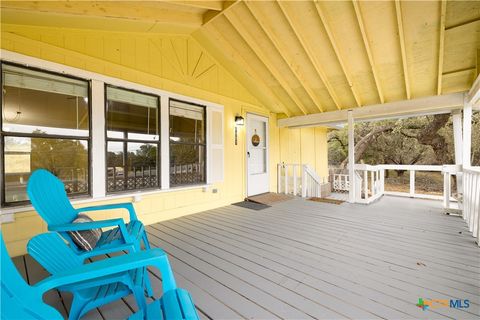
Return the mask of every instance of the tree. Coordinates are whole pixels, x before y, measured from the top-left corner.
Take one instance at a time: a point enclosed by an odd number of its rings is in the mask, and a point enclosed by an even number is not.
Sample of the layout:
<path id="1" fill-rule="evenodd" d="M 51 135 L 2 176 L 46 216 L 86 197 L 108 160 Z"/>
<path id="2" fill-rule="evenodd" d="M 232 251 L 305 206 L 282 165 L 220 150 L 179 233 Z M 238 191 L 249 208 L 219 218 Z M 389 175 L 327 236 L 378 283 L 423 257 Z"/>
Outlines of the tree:
<path id="1" fill-rule="evenodd" d="M 355 163 L 362 161 L 368 164 L 454 164 L 453 126 L 451 117 L 447 113 L 442 115 L 415 117 L 404 119 L 359 123 L 355 124 Z M 328 138 L 329 146 L 329 163 L 334 166 L 345 167 L 348 161 L 348 127 L 329 132 Z M 472 119 L 472 165 L 480 165 L 480 112 L 474 112 Z"/>

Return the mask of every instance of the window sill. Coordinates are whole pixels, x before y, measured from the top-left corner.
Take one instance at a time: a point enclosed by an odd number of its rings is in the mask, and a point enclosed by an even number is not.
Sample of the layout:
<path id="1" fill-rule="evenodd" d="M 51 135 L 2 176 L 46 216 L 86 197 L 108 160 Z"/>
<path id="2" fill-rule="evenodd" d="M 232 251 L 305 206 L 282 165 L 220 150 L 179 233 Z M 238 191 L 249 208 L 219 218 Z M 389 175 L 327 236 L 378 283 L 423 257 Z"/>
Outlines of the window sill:
<path id="1" fill-rule="evenodd" d="M 133 192 L 117 193 L 108 195 L 101 197 L 80 197 L 72 199 L 71 200 L 72 205 L 82 204 L 100 201 L 106 201 L 119 199 L 131 197 L 131 203 L 140 202 L 142 196 L 160 194 L 174 192 L 184 191 L 208 188 L 213 186 L 213 184 L 202 184 L 198 185 L 194 185 L 174 187 L 167 189 L 160 189 L 141 191 Z M 15 219 L 14 215 L 17 213 L 32 211 L 34 210 L 32 205 L 25 205 L 23 206 L 12 207 L 4 208 L 0 208 L 0 224 L 5 223 L 13 222 Z"/>

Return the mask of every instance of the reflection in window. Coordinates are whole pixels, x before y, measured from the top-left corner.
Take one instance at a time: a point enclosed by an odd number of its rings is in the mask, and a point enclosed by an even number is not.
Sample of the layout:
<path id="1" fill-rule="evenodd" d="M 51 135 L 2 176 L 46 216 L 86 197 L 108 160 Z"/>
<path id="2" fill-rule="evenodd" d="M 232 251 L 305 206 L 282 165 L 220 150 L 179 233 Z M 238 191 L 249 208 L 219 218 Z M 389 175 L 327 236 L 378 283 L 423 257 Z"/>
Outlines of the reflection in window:
<path id="1" fill-rule="evenodd" d="M 206 182 L 205 175 L 206 140 L 205 127 L 205 107 L 190 104 L 170 99 L 170 186 L 176 186 L 202 183 Z"/>
<path id="2" fill-rule="evenodd" d="M 159 125 L 159 97 L 118 88 L 107 86 L 106 92 L 107 96 L 107 186 L 107 192 L 113 192 L 154 188 L 159 186 Z"/>
<path id="3" fill-rule="evenodd" d="M 26 193 L 26 184 L 31 172 L 39 168 L 45 168 L 59 177 L 65 184 L 67 194 L 86 194 L 89 190 L 89 167 L 88 162 L 89 134 L 89 86 L 87 81 L 6 64 L 2 64 L 2 123 L 1 134 L 4 144 L 1 150 L 5 166 L 4 175 L 5 187 L 3 191 L 3 203 L 8 204 L 16 203 L 28 200 Z"/>

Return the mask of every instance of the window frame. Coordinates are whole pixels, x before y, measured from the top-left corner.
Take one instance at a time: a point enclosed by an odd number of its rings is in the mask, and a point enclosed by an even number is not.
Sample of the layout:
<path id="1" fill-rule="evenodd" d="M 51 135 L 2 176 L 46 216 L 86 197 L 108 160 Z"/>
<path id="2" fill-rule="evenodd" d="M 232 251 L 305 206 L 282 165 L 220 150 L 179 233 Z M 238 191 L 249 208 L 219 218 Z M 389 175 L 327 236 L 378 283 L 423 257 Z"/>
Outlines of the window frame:
<path id="1" fill-rule="evenodd" d="M 168 174 L 170 178 L 170 168 L 171 164 L 170 162 L 171 150 L 170 145 L 174 144 L 179 145 L 183 145 L 204 146 L 205 149 L 203 159 L 204 163 L 203 174 L 205 178 L 205 181 L 200 183 L 184 184 L 173 186 L 170 180 L 170 188 L 179 188 L 198 185 L 203 185 L 207 184 L 208 179 L 207 174 L 208 159 L 207 155 L 210 142 L 208 138 L 207 124 L 207 107 L 208 106 L 192 102 L 169 97 L 168 102 L 168 140 L 169 144 L 168 165 L 169 163 Z M 175 101 L 188 104 L 199 107 L 202 107 L 203 111 L 204 121 L 204 126 L 203 130 L 204 136 L 204 144 L 198 143 L 172 142 L 170 139 L 170 102 Z"/>
<path id="2" fill-rule="evenodd" d="M 87 141 L 88 145 L 88 163 L 87 167 L 88 173 L 88 184 L 86 192 L 72 195 L 68 195 L 69 198 L 74 199 L 92 195 L 92 183 L 93 179 L 92 174 L 92 104 L 92 84 L 91 80 L 65 73 L 57 72 L 19 63 L 1 60 L 0 63 L 0 87 L 2 88 L 2 92 L 0 95 L 0 99 L 2 114 L 0 117 L 0 138 L 1 142 L 0 155 L 0 173 L 1 177 L 0 204 L 1 208 L 24 206 L 26 204 L 30 204 L 30 200 L 26 200 L 14 202 L 5 202 L 5 195 L 6 191 L 5 184 L 5 154 L 4 150 L 5 146 L 5 137 L 41 138 L 50 139 L 54 139 L 56 138 L 70 140 L 78 140 Z M 82 81 L 87 83 L 88 101 L 88 112 L 89 119 L 88 130 L 88 136 L 84 137 L 80 136 L 75 136 L 52 134 L 24 133 L 16 132 L 3 132 L 3 105 L 4 101 L 3 86 L 3 75 L 4 65 L 8 65 L 22 68 L 57 76 L 60 76 L 76 80 Z"/>
<path id="3" fill-rule="evenodd" d="M 161 148 L 162 144 L 161 130 L 162 126 L 161 121 L 161 109 L 162 105 L 161 100 L 161 96 L 151 93 L 115 85 L 104 82 L 104 118 L 105 126 L 104 124 L 105 150 L 105 195 L 111 195 L 131 193 L 161 189 L 162 185 L 162 174 L 161 170 L 162 166 Z M 108 104 L 107 89 L 108 87 L 151 96 L 157 98 L 157 117 L 158 129 L 157 127 L 158 135 L 158 141 L 122 138 L 108 138 L 108 116 L 107 118 L 108 111 Z M 108 191 L 108 142 L 120 142 L 124 143 L 128 146 L 128 142 L 136 143 L 157 144 L 157 166 L 156 170 L 157 178 L 157 186 L 138 189 L 128 189 L 116 191 Z M 124 156 L 126 155 L 124 146 Z"/>
<path id="4" fill-rule="evenodd" d="M 124 200 L 128 197 L 133 197 L 132 202 L 141 201 L 143 196 L 152 195 L 188 190 L 204 189 L 211 186 L 215 183 L 224 181 L 225 167 L 223 169 L 219 179 L 212 180 L 212 174 L 217 170 L 213 168 L 214 162 L 211 158 L 212 144 L 211 130 L 212 120 L 210 113 L 214 111 L 221 111 L 223 115 L 226 109 L 223 104 L 155 87 L 143 81 L 127 80 L 101 73 L 39 58 L 0 48 L 0 63 L 10 64 L 56 75 L 67 76 L 89 82 L 89 114 L 90 118 L 89 137 L 89 187 L 90 191 L 88 195 L 83 194 L 74 197 L 71 201 L 74 205 L 87 204 L 97 201 L 103 201 Z M 160 97 L 160 129 L 161 154 L 167 154 L 169 159 L 169 110 L 164 107 L 168 105 L 169 98 L 194 104 L 205 106 L 207 114 L 206 118 L 206 182 L 196 185 L 189 185 L 174 187 L 169 186 L 169 161 L 161 160 L 160 168 L 162 175 L 160 181 L 161 188 L 145 190 L 128 190 L 122 193 L 106 194 L 106 190 L 105 127 L 105 84 L 138 91 Z M 5 206 L 0 206 L 0 223 L 14 221 L 16 213 L 33 211 L 33 207 L 28 203 Z M 221 162 L 225 165 L 224 153 L 226 138 L 227 120 L 222 116 L 222 157 Z M 0 171 L 3 167 L 3 159 L 0 155 Z M 0 172 L 0 186 L 3 186 L 3 178 Z"/>

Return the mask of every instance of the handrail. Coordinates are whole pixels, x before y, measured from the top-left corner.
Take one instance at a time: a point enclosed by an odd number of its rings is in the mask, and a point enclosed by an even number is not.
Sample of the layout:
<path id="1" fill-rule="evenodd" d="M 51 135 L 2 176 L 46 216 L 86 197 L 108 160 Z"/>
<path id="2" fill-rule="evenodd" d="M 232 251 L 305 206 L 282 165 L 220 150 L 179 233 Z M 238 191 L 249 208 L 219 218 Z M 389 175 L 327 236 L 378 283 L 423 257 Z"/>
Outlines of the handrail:
<path id="1" fill-rule="evenodd" d="M 277 192 L 280 193 L 291 194 L 304 197 L 321 197 L 321 192 L 322 180 L 312 167 L 307 164 L 289 163 L 281 163 L 277 165 Z"/>

